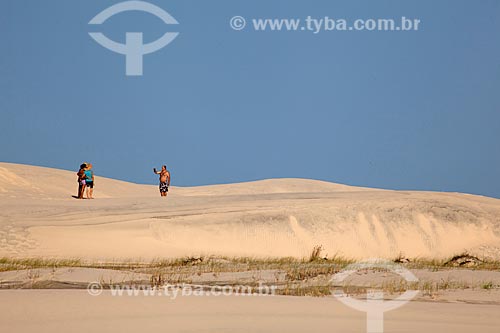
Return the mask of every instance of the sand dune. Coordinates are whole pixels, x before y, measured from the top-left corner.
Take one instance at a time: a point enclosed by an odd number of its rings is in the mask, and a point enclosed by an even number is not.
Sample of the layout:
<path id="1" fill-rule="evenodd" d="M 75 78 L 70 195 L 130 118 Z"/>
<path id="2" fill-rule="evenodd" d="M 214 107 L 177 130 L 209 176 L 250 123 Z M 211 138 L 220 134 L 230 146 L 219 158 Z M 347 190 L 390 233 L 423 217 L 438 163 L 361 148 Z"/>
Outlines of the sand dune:
<path id="1" fill-rule="evenodd" d="M 363 188 L 305 179 L 276 179 L 234 184 L 193 187 L 172 187 L 168 200 L 159 197 L 156 186 L 134 184 L 100 177 L 96 179 L 95 200 L 77 200 L 72 198 L 77 187 L 75 172 L 17 164 L 0 163 L 0 256 L 22 257 L 33 256 L 58 257 L 76 257 L 91 260 L 172 257 L 206 254 L 233 256 L 284 256 L 303 257 L 308 255 L 314 246 L 323 245 L 325 255 L 340 255 L 352 258 L 382 257 L 393 258 L 401 253 L 408 257 L 446 257 L 465 251 L 482 256 L 500 259 L 500 200 L 467 194 L 384 190 Z"/>
<path id="2" fill-rule="evenodd" d="M 78 185 L 76 175 L 76 171 L 57 170 L 50 168 L 8 163 L 0 163 L 0 198 L 27 198 L 50 199 L 70 199 L 72 195 L 76 195 Z M 99 184 L 99 198 L 106 198 L 131 197 L 138 196 L 153 196 L 150 186 L 141 185 L 100 177 L 96 180 Z"/>

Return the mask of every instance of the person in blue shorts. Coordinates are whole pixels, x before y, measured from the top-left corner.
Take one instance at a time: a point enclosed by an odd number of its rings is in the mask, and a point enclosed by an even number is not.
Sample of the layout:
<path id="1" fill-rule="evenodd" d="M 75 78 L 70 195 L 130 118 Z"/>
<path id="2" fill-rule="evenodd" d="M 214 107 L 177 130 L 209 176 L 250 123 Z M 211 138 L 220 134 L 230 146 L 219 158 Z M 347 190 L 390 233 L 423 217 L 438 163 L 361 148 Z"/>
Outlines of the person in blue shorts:
<path id="1" fill-rule="evenodd" d="M 92 164 L 89 163 L 85 169 L 84 173 L 85 175 L 85 182 L 87 191 L 86 192 L 87 199 L 93 199 L 94 179 L 95 179 L 94 174 L 92 170 Z"/>

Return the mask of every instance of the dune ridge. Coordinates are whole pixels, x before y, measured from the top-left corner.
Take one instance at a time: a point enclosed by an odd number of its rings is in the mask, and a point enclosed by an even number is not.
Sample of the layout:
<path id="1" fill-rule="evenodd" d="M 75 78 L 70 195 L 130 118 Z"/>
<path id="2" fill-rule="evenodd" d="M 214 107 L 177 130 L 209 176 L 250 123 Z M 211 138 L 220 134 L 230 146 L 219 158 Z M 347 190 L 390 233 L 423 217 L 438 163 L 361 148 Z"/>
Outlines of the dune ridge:
<path id="1" fill-rule="evenodd" d="M 465 194 L 371 189 L 304 179 L 274 179 L 243 183 L 192 187 L 172 187 L 167 201 L 159 197 L 156 186 L 135 184 L 99 177 L 96 182 L 95 200 L 77 200 L 72 198 L 77 186 L 75 172 L 9 163 L 0 163 L 0 256 L 15 257 L 28 257 L 32 256 L 78 258 L 93 260 L 162 258 L 201 255 L 268 257 L 307 257 L 315 245 L 324 247 L 323 255 L 332 256 L 337 255 L 355 259 L 377 257 L 392 259 L 401 254 L 407 257 L 445 258 L 465 251 L 485 258 L 500 259 L 500 200 L 486 197 Z"/>

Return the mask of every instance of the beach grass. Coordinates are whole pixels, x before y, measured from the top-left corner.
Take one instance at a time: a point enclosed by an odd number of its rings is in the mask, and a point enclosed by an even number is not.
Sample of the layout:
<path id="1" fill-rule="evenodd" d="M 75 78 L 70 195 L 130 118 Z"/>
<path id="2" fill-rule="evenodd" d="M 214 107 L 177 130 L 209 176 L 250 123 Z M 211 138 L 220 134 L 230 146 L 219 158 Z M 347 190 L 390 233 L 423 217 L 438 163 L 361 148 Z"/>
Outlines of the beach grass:
<path id="1" fill-rule="evenodd" d="M 220 283 L 237 284 L 243 279 L 245 284 L 254 284 L 261 283 L 276 286 L 276 294 L 281 295 L 306 296 L 322 296 L 331 295 L 334 290 L 340 288 L 347 294 L 362 294 L 371 289 L 380 289 L 386 294 L 400 293 L 409 290 L 419 290 L 425 295 L 433 295 L 444 290 L 474 289 L 488 291 L 500 288 L 498 281 L 481 281 L 469 282 L 449 280 L 409 282 L 399 279 L 393 279 L 376 284 L 357 285 L 349 282 L 335 285 L 329 282 L 331 276 L 357 261 L 340 256 L 321 257 L 321 247 L 315 247 L 309 256 L 301 259 L 292 257 L 268 258 L 210 256 L 197 256 L 178 258 L 159 258 L 152 260 L 131 259 L 127 260 L 88 261 L 77 258 L 14 258 L 4 257 L 0 258 L 0 272 L 26 270 L 32 285 L 36 285 L 40 269 L 77 268 L 104 269 L 148 274 L 150 278 L 149 284 L 154 288 L 167 284 L 191 284 L 195 279 L 198 283 L 207 285 Z M 408 269 L 425 269 L 432 272 L 443 270 L 485 270 L 496 271 L 500 270 L 500 262 L 471 256 L 465 252 L 445 259 L 433 259 L 419 258 L 409 259 L 399 256 L 392 261 Z M 385 269 L 375 268 L 370 270 L 378 272 Z M 114 283 L 106 281 L 106 286 Z"/>

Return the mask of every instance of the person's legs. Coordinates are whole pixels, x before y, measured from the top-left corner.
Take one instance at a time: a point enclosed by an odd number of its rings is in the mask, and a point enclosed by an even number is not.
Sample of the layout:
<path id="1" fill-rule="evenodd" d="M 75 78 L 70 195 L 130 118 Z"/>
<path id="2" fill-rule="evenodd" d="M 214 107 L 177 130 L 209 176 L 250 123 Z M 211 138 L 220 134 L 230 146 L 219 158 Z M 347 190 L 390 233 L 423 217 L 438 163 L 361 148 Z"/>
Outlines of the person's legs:
<path id="1" fill-rule="evenodd" d="M 86 191 L 87 197 L 87 199 L 92 199 L 93 197 L 92 198 L 93 192 L 93 182 L 87 182 L 86 186 L 87 188 L 87 193 Z"/>
<path id="2" fill-rule="evenodd" d="M 83 199 L 84 198 L 85 188 L 86 190 L 86 185 L 82 184 L 81 183 L 80 188 L 79 199 Z"/>

